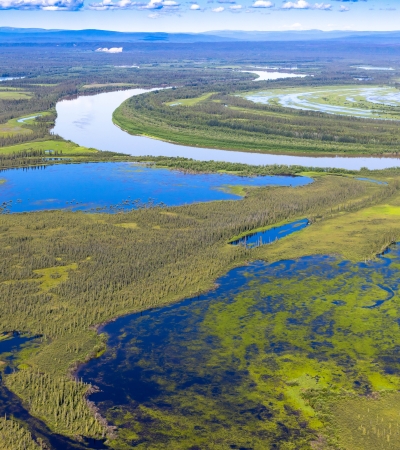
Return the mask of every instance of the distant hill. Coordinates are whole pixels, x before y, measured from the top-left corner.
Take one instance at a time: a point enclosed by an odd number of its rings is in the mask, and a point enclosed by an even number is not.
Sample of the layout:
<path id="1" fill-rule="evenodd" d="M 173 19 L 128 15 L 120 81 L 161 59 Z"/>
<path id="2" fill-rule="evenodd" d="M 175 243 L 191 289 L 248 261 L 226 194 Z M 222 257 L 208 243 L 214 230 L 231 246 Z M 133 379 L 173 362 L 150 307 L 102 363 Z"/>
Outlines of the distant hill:
<path id="1" fill-rule="evenodd" d="M 104 42 L 117 43 L 149 42 L 184 43 L 205 42 L 264 41 L 305 41 L 328 40 L 334 39 L 365 42 L 400 43 L 400 31 L 382 32 L 336 31 L 327 32 L 318 30 L 270 32 L 258 31 L 213 31 L 202 33 L 173 33 L 151 32 L 122 32 L 92 29 L 82 30 L 49 30 L 45 29 L 0 27 L 0 44 L 37 44 L 54 43 Z"/>
<path id="2" fill-rule="evenodd" d="M 343 31 L 339 30 L 333 31 L 309 30 L 299 31 L 295 30 L 289 31 L 273 31 L 269 32 L 261 31 L 216 31 L 218 30 L 204 33 L 203 34 L 229 39 L 245 41 L 303 41 L 340 39 L 363 40 L 392 40 L 396 39 L 400 41 L 400 31 L 381 32 L 361 31 Z"/>
<path id="3" fill-rule="evenodd" d="M 55 30 L 33 29 L 25 29 L 2 27 L 0 29 L 0 42 L 3 43 L 46 43 L 53 42 L 62 43 L 95 42 L 123 42 L 127 43 L 134 42 L 172 42 L 176 43 L 209 42 L 223 42 L 235 40 L 228 37 L 219 36 L 215 36 L 207 34 L 174 33 L 151 32 L 153 33 L 141 32 L 121 32 L 91 29 L 83 30 Z"/>

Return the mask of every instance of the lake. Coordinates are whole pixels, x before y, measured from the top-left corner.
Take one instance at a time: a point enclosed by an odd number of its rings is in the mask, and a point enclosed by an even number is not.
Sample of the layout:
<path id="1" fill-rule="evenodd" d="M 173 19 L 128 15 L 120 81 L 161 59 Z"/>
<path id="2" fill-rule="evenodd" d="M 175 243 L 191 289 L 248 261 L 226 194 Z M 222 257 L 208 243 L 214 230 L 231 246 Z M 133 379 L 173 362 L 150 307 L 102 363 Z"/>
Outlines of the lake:
<path id="1" fill-rule="evenodd" d="M 331 389 L 333 383 L 338 390 L 354 391 L 361 396 L 377 390 L 380 386 L 398 382 L 398 346 L 400 331 L 398 320 L 399 307 L 393 298 L 399 291 L 398 267 L 400 260 L 400 249 L 395 247 L 375 261 L 367 263 L 354 263 L 327 256 L 311 256 L 269 264 L 260 261 L 232 270 L 217 280 L 215 289 L 194 299 L 186 299 L 176 304 L 122 317 L 102 327 L 99 331 L 108 335 L 108 348 L 105 354 L 80 368 L 78 376 L 100 387 L 101 391 L 91 396 L 111 424 L 118 425 L 120 440 L 130 448 L 146 449 L 171 448 L 279 448 L 282 442 L 293 442 L 293 448 L 300 448 L 313 433 L 315 414 L 301 393 L 309 389 L 319 392 Z"/>
<path id="2" fill-rule="evenodd" d="M 201 148 L 178 145 L 141 136 L 130 135 L 113 124 L 112 115 L 115 109 L 124 101 L 134 95 L 139 95 L 150 91 L 142 89 L 130 89 L 130 90 L 105 93 L 89 96 L 83 96 L 70 100 L 64 100 L 57 103 L 57 118 L 53 132 L 80 145 L 93 148 L 138 156 L 148 155 L 155 156 L 184 157 L 204 161 L 210 160 L 232 162 L 238 162 L 253 165 L 269 165 L 273 164 L 288 165 L 298 165 L 310 167 L 322 167 L 343 168 L 351 170 L 358 170 L 364 167 L 371 169 L 381 169 L 400 166 L 400 159 L 387 157 L 382 158 L 374 157 L 337 157 L 333 156 L 325 157 L 299 156 L 264 154 Z"/>
<path id="3" fill-rule="evenodd" d="M 273 176 L 245 177 L 226 174 L 190 174 L 175 170 L 145 167 L 134 163 L 122 162 L 107 162 L 105 163 L 63 164 L 24 169 L 11 169 L 1 172 L 0 178 L 6 180 L 0 187 L 0 211 L 13 213 L 51 209 L 62 209 L 92 211 L 116 212 L 140 207 L 161 204 L 175 206 L 197 202 L 238 199 L 242 197 L 229 192 L 230 186 L 301 186 L 312 182 L 311 177 Z"/>

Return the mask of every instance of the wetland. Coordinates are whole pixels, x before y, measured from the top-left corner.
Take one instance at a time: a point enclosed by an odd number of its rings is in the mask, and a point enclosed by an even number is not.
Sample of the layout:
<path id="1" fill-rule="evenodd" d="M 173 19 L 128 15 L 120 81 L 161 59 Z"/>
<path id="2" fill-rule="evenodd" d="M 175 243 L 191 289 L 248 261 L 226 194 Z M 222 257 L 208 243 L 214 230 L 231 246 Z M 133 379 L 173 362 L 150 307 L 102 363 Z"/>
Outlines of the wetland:
<path id="1" fill-rule="evenodd" d="M 398 322 L 391 319 L 399 315 L 398 306 L 393 297 L 398 298 L 400 249 L 394 247 L 376 260 L 366 263 L 354 263 L 328 256 L 312 256 L 270 264 L 258 261 L 231 271 L 217 280 L 215 290 L 195 298 L 185 300 L 175 305 L 120 318 L 98 330 L 108 335 L 108 349 L 104 355 L 81 368 L 78 375 L 100 387 L 100 392 L 91 396 L 108 420 L 120 428 L 119 439 L 110 445 L 121 449 L 123 444 L 140 449 L 183 448 L 298 448 L 308 448 L 322 427 L 333 426 L 331 415 L 326 413 L 342 398 L 349 401 L 347 407 L 353 407 L 349 393 L 361 396 L 380 390 L 398 390 L 400 382 L 396 342 L 400 339 Z M 399 419 L 395 419 L 396 426 L 387 438 L 371 431 L 372 437 L 368 441 L 361 428 L 352 430 L 369 449 L 372 442 L 376 438 L 380 448 L 397 448 Z M 339 434 L 328 436 L 331 443 L 338 444 Z"/>
<path id="2" fill-rule="evenodd" d="M 0 447 L 25 450 L 76 448 L 222 450 L 227 449 L 332 450 L 399 449 L 399 422 L 398 293 L 400 192 L 398 110 L 395 71 L 376 70 L 361 77 L 363 67 L 395 67 L 394 59 L 369 43 L 362 58 L 353 48 L 347 60 L 333 43 L 328 58 L 315 56 L 315 47 L 303 42 L 295 51 L 306 58 L 288 59 L 297 43 L 271 45 L 235 43 L 196 46 L 196 62 L 187 51 L 191 45 L 131 43 L 121 53 L 109 55 L 80 46 L 3 46 L 0 59 L 4 78 L 29 74 L 26 78 L 3 80 L 0 95 L 0 201 L 4 214 L 0 214 Z M 263 80 L 245 70 L 279 67 L 279 73 L 262 71 Z M 260 104 L 245 97 L 271 95 L 276 96 Z M 284 94 L 295 96 L 295 102 L 281 103 Z"/>

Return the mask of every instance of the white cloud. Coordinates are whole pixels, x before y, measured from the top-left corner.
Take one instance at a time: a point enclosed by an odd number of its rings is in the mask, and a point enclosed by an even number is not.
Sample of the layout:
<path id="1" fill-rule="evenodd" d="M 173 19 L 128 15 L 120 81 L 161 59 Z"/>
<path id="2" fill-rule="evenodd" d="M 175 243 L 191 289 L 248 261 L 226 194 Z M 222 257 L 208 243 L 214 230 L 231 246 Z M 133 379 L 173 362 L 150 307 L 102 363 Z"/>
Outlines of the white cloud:
<path id="1" fill-rule="evenodd" d="M 162 9 L 166 7 L 167 8 L 177 8 L 180 4 L 176 2 L 171 0 L 150 0 L 150 1 L 147 5 L 143 6 L 139 6 L 139 9 Z"/>
<path id="2" fill-rule="evenodd" d="M 197 4 L 193 4 L 190 6 L 190 10 L 199 10 L 202 8 Z"/>
<path id="3" fill-rule="evenodd" d="M 140 5 L 144 5 L 145 4 L 134 2 L 130 0 L 125 0 L 115 1 L 117 2 L 110 0 L 104 0 L 98 3 L 93 3 L 88 5 L 88 9 L 97 10 L 102 10 L 125 9 L 131 9 Z"/>
<path id="4" fill-rule="evenodd" d="M 243 8 L 242 5 L 232 5 L 231 7 L 230 5 L 230 10 L 239 10 Z"/>
<path id="5" fill-rule="evenodd" d="M 111 48 L 99 48 L 94 51 L 98 52 L 113 53 L 121 53 L 123 51 L 123 47 L 115 47 Z"/>
<path id="6" fill-rule="evenodd" d="M 220 12 L 224 11 L 224 7 L 220 6 L 222 7 L 218 7 L 211 10 L 216 13 L 220 13 Z"/>
<path id="7" fill-rule="evenodd" d="M 327 10 L 331 10 L 332 6 L 331 4 L 319 3 L 315 3 L 312 8 L 312 9 Z"/>
<path id="8" fill-rule="evenodd" d="M 351 9 L 346 6 L 342 5 L 341 6 L 339 9 L 340 12 L 346 12 L 350 10 Z"/>
<path id="9" fill-rule="evenodd" d="M 274 5 L 271 1 L 265 0 L 257 0 L 253 3 L 252 8 L 270 8 L 274 6 Z"/>
<path id="10" fill-rule="evenodd" d="M 291 1 L 286 2 L 282 7 L 282 9 L 307 9 L 326 10 L 331 10 L 332 7 L 331 4 L 319 3 L 311 4 L 304 0 L 298 0 L 293 2 Z"/>
<path id="11" fill-rule="evenodd" d="M 109 0 L 103 0 L 98 3 L 93 3 L 89 4 L 88 9 L 97 10 L 125 10 L 129 9 L 150 10 L 159 10 L 163 9 L 168 10 L 175 10 L 179 8 L 179 4 L 175 1 L 171 0 L 150 0 L 150 2 L 146 4 L 146 3 L 139 2 L 128 0 L 121 0 L 117 1 Z M 156 18 L 155 16 L 150 18 Z"/>
<path id="12" fill-rule="evenodd" d="M 19 10 L 37 10 L 60 11 L 74 11 L 82 9 L 83 5 L 83 0 L 0 0 L 0 10 L 8 10 L 12 9 Z"/>

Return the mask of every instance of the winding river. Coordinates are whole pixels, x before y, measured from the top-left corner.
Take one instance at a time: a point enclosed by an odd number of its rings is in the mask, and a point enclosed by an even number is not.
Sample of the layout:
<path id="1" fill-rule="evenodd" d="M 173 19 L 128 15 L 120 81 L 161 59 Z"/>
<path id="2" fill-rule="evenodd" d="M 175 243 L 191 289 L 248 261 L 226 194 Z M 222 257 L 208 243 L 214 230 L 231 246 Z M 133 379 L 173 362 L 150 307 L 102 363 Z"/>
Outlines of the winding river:
<path id="1" fill-rule="evenodd" d="M 132 96 L 149 92 L 149 90 L 139 89 L 129 90 L 98 94 L 91 96 L 81 96 L 72 100 L 63 100 L 56 105 L 57 113 L 57 118 L 53 132 L 82 146 L 95 148 L 101 150 L 118 152 L 138 156 L 147 155 L 156 156 L 185 157 L 205 161 L 209 160 L 244 163 L 254 165 L 268 165 L 272 164 L 289 165 L 299 165 L 311 167 L 326 167 L 358 170 L 364 167 L 371 169 L 381 169 L 400 166 L 400 158 L 358 157 L 319 157 L 264 154 L 222 150 L 177 145 L 141 136 L 134 136 L 127 133 L 115 126 L 112 121 L 113 111 L 124 101 Z"/>

